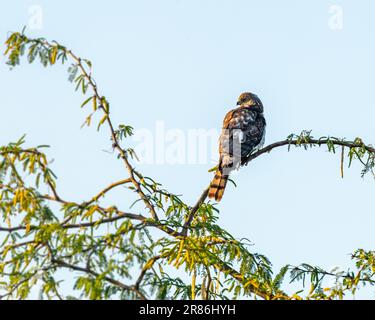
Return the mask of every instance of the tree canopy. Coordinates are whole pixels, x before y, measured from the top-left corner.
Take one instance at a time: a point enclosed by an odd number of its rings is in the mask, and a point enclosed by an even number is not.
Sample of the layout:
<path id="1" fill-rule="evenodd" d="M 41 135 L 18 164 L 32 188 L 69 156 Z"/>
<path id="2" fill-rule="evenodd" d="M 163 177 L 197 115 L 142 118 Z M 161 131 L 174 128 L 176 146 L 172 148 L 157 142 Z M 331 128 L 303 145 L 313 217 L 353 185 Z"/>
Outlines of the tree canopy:
<path id="1" fill-rule="evenodd" d="M 113 125 L 110 102 L 101 92 L 92 75 L 92 64 L 56 41 L 50 42 L 43 38 L 31 39 L 23 31 L 10 34 L 6 42 L 6 54 L 10 68 L 18 66 L 22 56 L 26 56 L 29 63 L 39 61 L 45 68 L 59 63 L 69 63 L 69 79 L 85 97 L 81 105 L 88 113 L 83 125 L 91 126 L 93 114 L 101 114 L 100 119 L 95 125 L 98 131 L 109 130 L 110 144 L 117 154 L 115 161 L 122 161 L 124 171 L 119 173 L 119 180 L 107 186 L 82 202 L 66 199 L 60 194 L 55 174 L 51 169 L 45 145 L 28 147 L 24 137 L 0 148 L 0 299 L 29 298 L 33 287 L 42 283 L 42 297 L 53 299 L 227 299 L 245 298 L 267 299 L 331 299 L 342 298 L 349 292 L 354 293 L 364 285 L 375 285 L 375 251 L 357 249 L 351 256 L 356 268 L 337 273 L 307 264 L 297 266 L 287 265 L 279 270 L 274 270 L 270 261 L 266 256 L 252 251 L 250 240 L 238 239 L 217 223 L 219 212 L 214 203 L 207 200 L 208 187 L 194 204 L 186 204 L 181 196 L 167 190 L 151 177 L 145 176 L 135 168 L 136 154 L 127 142 L 134 130 L 129 124 Z M 341 172 L 345 158 L 362 163 L 362 175 L 369 173 L 374 174 L 375 149 L 358 138 L 351 141 L 334 137 L 314 138 L 309 130 L 297 134 L 292 134 L 284 140 L 271 144 L 252 154 L 244 161 L 244 165 L 279 147 L 306 149 L 325 146 L 330 153 L 341 152 Z M 115 203 L 108 207 L 102 204 L 103 198 L 114 189 L 121 187 L 124 193 L 133 193 L 138 199 L 132 203 Z M 287 278 L 300 288 L 295 292 L 286 292 L 282 281 Z M 61 291 L 61 280 L 72 283 L 71 292 Z M 324 280 L 330 277 L 337 280 L 335 285 L 326 288 Z M 62 269 L 70 270 L 71 279 L 60 279 Z"/>

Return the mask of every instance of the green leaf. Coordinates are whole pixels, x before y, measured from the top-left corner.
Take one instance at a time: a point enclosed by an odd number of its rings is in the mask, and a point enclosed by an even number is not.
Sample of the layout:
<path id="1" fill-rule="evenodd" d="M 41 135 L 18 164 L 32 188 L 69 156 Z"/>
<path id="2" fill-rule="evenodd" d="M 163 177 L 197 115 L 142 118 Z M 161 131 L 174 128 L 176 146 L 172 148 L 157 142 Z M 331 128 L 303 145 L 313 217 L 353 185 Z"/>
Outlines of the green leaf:
<path id="1" fill-rule="evenodd" d="M 81 105 L 81 109 L 82 108 L 91 101 L 94 97 L 95 96 L 92 96 L 90 97 L 84 101 Z"/>

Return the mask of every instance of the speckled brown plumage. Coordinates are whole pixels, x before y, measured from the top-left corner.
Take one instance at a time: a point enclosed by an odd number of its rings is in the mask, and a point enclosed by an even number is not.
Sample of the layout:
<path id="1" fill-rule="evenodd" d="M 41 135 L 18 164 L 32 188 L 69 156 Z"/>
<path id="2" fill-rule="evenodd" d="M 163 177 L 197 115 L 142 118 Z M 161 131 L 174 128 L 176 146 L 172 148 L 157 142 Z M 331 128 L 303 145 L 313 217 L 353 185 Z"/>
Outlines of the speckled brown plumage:
<path id="1" fill-rule="evenodd" d="M 228 112 L 224 118 L 222 132 L 219 139 L 219 155 L 220 153 L 219 165 L 214 178 L 211 184 L 208 196 L 212 199 L 219 201 L 222 199 L 229 175 L 231 171 L 239 167 L 242 159 L 246 157 L 253 151 L 261 147 L 264 142 L 266 122 L 263 113 L 263 106 L 261 100 L 254 94 L 247 92 L 240 95 L 237 104 L 239 107 Z"/>

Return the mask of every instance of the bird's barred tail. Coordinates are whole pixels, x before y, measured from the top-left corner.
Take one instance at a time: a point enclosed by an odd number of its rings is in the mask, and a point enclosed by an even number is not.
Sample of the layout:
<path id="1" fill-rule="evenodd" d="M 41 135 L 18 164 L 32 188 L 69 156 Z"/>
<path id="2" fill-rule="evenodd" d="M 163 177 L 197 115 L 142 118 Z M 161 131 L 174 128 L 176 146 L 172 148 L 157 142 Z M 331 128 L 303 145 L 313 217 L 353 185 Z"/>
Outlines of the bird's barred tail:
<path id="1" fill-rule="evenodd" d="M 218 169 L 215 174 L 215 176 L 212 182 L 211 183 L 209 191 L 208 196 L 210 199 L 214 199 L 219 202 L 222 199 L 224 192 L 228 179 L 228 175 L 223 174 L 221 169 Z"/>

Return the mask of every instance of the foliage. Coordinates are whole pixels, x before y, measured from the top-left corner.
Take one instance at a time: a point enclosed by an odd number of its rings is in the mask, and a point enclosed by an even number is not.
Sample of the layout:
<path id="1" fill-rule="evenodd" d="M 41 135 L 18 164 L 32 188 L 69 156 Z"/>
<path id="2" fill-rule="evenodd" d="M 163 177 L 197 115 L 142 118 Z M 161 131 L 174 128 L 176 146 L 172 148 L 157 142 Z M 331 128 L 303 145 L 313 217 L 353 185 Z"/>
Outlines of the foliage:
<path id="1" fill-rule="evenodd" d="M 50 170 L 50 163 L 44 149 L 49 146 L 26 147 L 24 138 L 0 148 L 0 213 L 2 218 L 0 253 L 0 298 L 28 298 L 33 287 L 42 284 L 42 296 L 46 298 L 72 299 L 77 298 L 102 299 L 118 298 L 123 299 L 228 299 L 249 297 L 267 299 L 303 299 L 301 292 L 287 294 L 281 289 L 285 277 L 305 288 L 310 283 L 310 291 L 303 297 L 310 299 L 327 299 L 342 298 L 347 291 L 355 293 L 360 284 L 374 285 L 375 251 L 358 250 L 351 256 L 356 264 L 355 270 L 338 274 L 305 264 L 297 267 L 285 266 L 274 276 L 271 262 L 263 255 L 251 251 L 249 241 L 245 239 L 238 240 L 217 224 L 218 212 L 214 203 L 206 202 L 207 189 L 193 207 L 185 203 L 180 196 L 165 190 L 161 184 L 137 171 L 131 162 L 137 159 L 133 149 L 122 147 L 124 140 L 133 134 L 133 128 L 128 125 L 121 125 L 115 128 L 110 115 L 111 106 L 106 97 L 100 94 L 91 71 L 91 61 L 80 58 L 67 48 L 54 41 L 50 43 L 43 38 L 30 39 L 23 32 L 11 34 L 6 42 L 8 63 L 12 68 L 20 64 L 21 56 L 26 55 L 30 64 L 37 59 L 46 67 L 55 63 L 71 61 L 68 78 L 86 97 L 80 107 L 90 109 L 83 125 L 91 126 L 93 113 L 102 113 L 96 126 L 99 131 L 105 124 L 111 135 L 111 143 L 124 167 L 125 176 L 120 180 L 104 188 L 84 202 L 76 202 L 62 198 L 58 191 L 55 174 Z M 325 144 L 332 153 L 337 147 L 348 148 L 350 162 L 357 159 L 364 165 L 363 174 L 373 171 L 375 150 L 357 138 L 353 142 L 342 139 L 324 137 L 316 141 L 308 131 L 298 135 L 292 135 L 284 141 L 269 146 L 248 157 L 248 162 L 261 154 L 283 145 L 302 147 L 306 148 Z M 118 204 L 107 207 L 102 205 L 103 197 L 117 187 L 124 187 L 124 192 L 136 193 L 137 200 L 124 211 Z M 69 269 L 74 277 L 74 287 L 67 297 L 60 293 L 61 282 L 59 273 L 60 269 Z M 334 287 L 323 288 L 323 279 L 327 277 L 338 279 Z"/>

